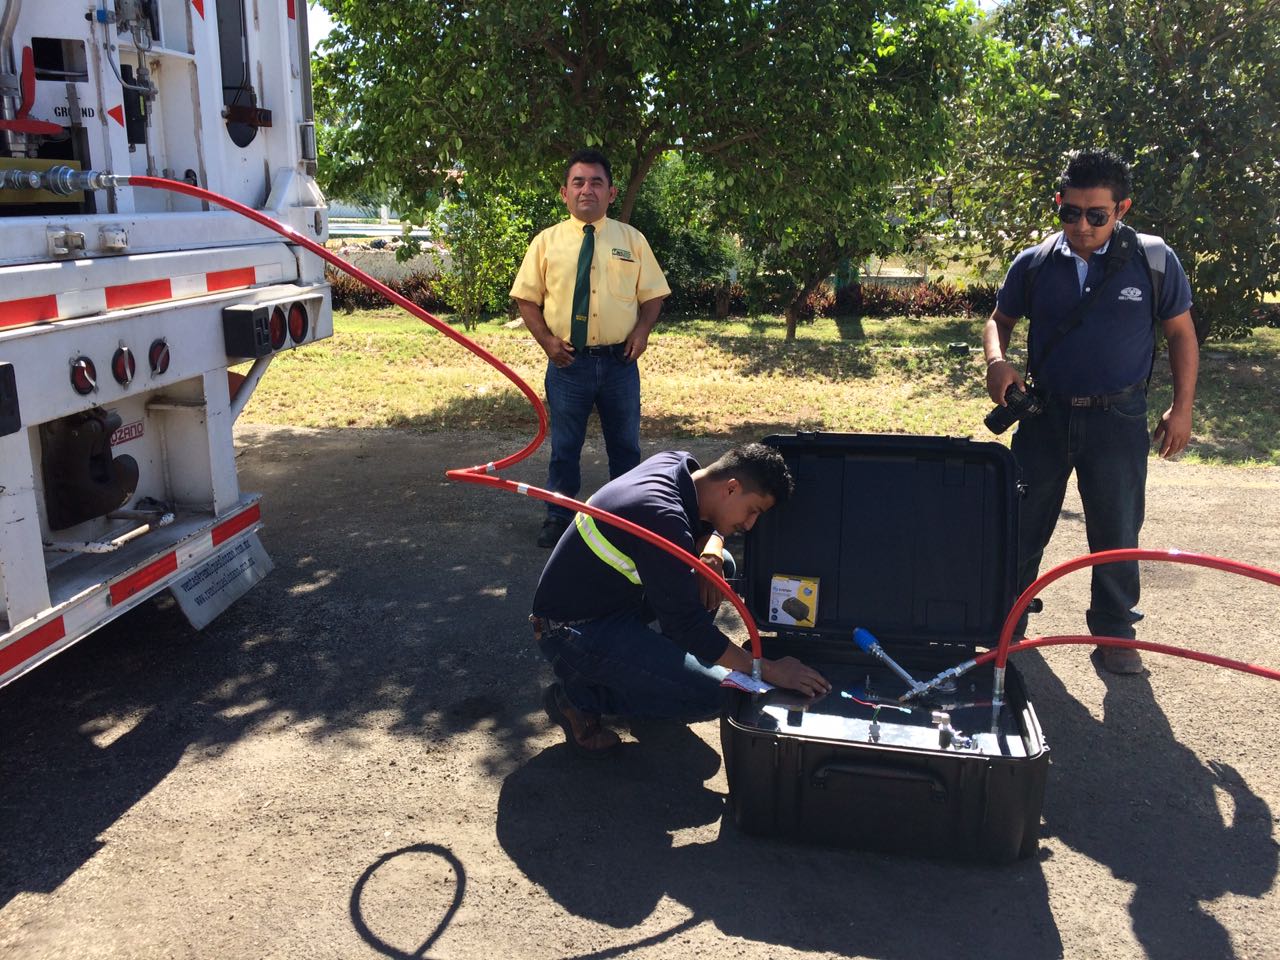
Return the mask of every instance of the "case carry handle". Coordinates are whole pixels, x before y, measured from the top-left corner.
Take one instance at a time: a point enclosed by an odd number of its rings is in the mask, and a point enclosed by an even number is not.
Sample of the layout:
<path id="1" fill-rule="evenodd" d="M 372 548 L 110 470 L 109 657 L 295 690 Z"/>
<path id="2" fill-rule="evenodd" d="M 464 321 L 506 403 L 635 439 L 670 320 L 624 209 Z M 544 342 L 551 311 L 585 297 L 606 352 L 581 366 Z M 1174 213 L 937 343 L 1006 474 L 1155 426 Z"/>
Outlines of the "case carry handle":
<path id="1" fill-rule="evenodd" d="M 813 786 L 825 789 L 831 776 L 835 774 L 842 774 L 847 776 L 881 780 L 896 780 L 926 784 L 930 787 L 932 802 L 946 803 L 947 790 L 945 785 L 936 775 L 922 771 L 900 768 L 881 764 L 859 763 L 831 763 L 818 768 L 812 775 Z"/>

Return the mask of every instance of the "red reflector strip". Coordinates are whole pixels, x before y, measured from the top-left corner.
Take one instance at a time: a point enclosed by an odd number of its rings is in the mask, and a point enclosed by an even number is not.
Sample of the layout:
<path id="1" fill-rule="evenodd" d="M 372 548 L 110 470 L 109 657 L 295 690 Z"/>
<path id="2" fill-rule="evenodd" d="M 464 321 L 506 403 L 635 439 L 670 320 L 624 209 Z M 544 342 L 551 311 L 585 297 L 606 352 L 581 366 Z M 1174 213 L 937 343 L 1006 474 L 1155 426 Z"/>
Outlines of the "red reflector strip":
<path id="1" fill-rule="evenodd" d="M 207 289 L 210 293 L 223 290 L 241 288 L 253 286 L 256 282 L 256 271 L 254 267 L 240 268 L 207 273 Z"/>
<path id="2" fill-rule="evenodd" d="M 55 295 L 37 297 L 12 301 L 3 305 L 3 309 L 0 313 L 0 327 L 36 322 L 56 318 L 59 312 Z"/>
<path id="3" fill-rule="evenodd" d="M 0 675 L 3 675 L 40 652 L 65 636 L 65 625 L 61 616 L 33 631 L 0 651 Z"/>
<path id="4" fill-rule="evenodd" d="M 138 571 L 110 585 L 110 598 L 113 605 L 120 603 L 171 573 L 177 570 L 177 558 L 176 553 L 171 552 Z"/>
<path id="5" fill-rule="evenodd" d="M 214 527 L 212 531 L 212 542 L 215 547 L 219 545 L 260 520 L 261 513 L 260 505 L 256 504 L 240 514 Z"/>
<path id="6" fill-rule="evenodd" d="M 172 298 L 171 282 L 167 279 L 158 280 L 108 287 L 105 290 L 107 309 L 118 309 L 131 306 L 168 300 Z"/>

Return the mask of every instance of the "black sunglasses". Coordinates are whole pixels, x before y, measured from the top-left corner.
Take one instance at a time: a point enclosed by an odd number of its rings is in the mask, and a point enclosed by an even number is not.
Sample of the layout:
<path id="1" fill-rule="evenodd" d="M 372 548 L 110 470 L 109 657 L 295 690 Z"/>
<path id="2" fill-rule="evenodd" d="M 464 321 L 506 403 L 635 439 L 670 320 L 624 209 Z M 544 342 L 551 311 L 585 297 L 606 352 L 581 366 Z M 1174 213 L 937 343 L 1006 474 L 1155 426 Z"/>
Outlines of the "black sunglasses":
<path id="1" fill-rule="evenodd" d="M 1100 208 L 1090 208 L 1086 209 L 1070 204 L 1061 204 L 1058 208 L 1058 216 L 1060 221 L 1065 224 L 1073 224 L 1079 221 L 1082 215 L 1092 227 L 1102 227 L 1110 220 L 1114 209 Z"/>

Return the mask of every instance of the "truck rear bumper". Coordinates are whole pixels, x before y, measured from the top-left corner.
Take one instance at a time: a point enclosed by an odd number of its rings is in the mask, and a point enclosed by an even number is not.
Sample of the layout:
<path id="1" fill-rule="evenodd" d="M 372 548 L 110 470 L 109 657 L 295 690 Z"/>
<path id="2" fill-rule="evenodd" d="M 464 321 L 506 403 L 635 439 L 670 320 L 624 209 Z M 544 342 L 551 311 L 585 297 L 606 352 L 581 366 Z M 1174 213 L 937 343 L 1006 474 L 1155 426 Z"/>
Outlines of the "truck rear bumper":
<path id="1" fill-rule="evenodd" d="M 173 523 L 133 542 L 107 557 L 99 555 L 79 557 L 51 569 L 49 579 L 52 605 L 46 610 L 16 625 L 0 619 L 0 688 L 163 589 L 169 588 L 220 552 L 255 533 L 261 525 L 260 496 L 243 495 L 233 511 L 212 519 L 207 514 L 179 513 Z"/>

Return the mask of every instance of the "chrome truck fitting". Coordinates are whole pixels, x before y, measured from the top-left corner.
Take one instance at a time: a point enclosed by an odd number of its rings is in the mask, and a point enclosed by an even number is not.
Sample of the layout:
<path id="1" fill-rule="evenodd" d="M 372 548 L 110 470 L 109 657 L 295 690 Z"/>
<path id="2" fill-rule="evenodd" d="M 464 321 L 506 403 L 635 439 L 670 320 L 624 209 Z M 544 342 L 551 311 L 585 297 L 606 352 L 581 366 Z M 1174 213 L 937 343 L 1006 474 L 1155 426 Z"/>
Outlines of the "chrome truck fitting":
<path id="1" fill-rule="evenodd" d="M 126 185 L 129 178 L 104 171 L 80 170 L 60 165 L 41 171 L 12 168 L 0 168 L 0 189 L 28 190 L 43 189 L 60 196 L 64 196 L 83 191 L 101 190 Z"/>

